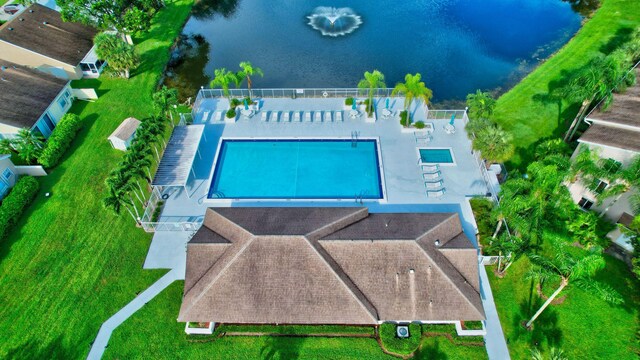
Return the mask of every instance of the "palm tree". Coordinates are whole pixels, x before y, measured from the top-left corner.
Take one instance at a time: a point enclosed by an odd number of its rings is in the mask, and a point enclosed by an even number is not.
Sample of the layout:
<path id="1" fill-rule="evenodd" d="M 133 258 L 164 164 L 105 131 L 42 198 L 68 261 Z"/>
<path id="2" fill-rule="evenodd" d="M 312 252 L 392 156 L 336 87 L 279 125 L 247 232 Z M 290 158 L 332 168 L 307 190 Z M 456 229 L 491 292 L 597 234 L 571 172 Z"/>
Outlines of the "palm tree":
<path id="1" fill-rule="evenodd" d="M 465 128 L 467 135 L 470 140 L 474 140 L 477 133 L 483 130 L 488 127 L 492 127 L 497 126 L 494 122 L 488 119 L 484 118 L 471 118 L 465 126 Z"/>
<path id="2" fill-rule="evenodd" d="M 16 136 L 12 141 L 13 144 L 20 158 L 29 164 L 32 164 L 38 157 L 44 147 L 44 138 L 40 135 L 28 129 L 24 128 L 19 130 Z"/>
<path id="3" fill-rule="evenodd" d="M 237 85 L 235 86 L 238 87 L 240 82 L 239 77 L 235 73 L 228 71 L 226 68 L 214 69 L 214 79 L 210 82 L 210 88 L 221 87 L 225 96 L 230 99 L 230 95 L 229 88 L 230 83 L 233 82 Z"/>
<path id="4" fill-rule="evenodd" d="M 593 279 L 598 270 L 603 269 L 605 265 L 604 258 L 599 254 L 590 254 L 583 257 L 579 257 L 572 254 L 567 248 L 568 245 L 562 240 L 554 239 L 554 255 L 550 258 L 535 254 L 528 255 L 534 267 L 528 272 L 527 277 L 533 279 L 543 282 L 547 280 L 560 280 L 560 285 L 525 325 L 528 329 L 537 318 L 565 287 L 571 284 L 575 284 L 583 289 L 592 291 L 605 301 L 616 304 L 624 302 L 619 294 L 609 286 L 601 283 Z"/>
<path id="5" fill-rule="evenodd" d="M 568 360 L 568 358 L 564 355 L 562 350 L 554 347 L 553 346 L 550 350 L 549 356 L 545 357 L 540 350 L 536 349 L 532 349 L 531 352 L 531 359 L 534 360 Z"/>
<path id="6" fill-rule="evenodd" d="M 421 73 L 417 73 L 414 75 L 410 74 L 406 74 L 404 83 L 397 83 L 392 92 L 392 95 L 403 94 L 405 98 L 404 103 L 404 110 L 407 115 L 407 119 L 409 119 L 409 108 L 414 99 L 423 102 L 425 106 L 428 106 L 432 97 L 432 90 L 426 87 L 425 83 L 421 81 Z"/>
<path id="7" fill-rule="evenodd" d="M 496 105 L 496 101 L 489 92 L 482 92 L 481 90 L 477 90 L 476 93 L 467 95 L 466 102 L 470 114 L 472 119 L 488 119 L 492 115 Z"/>
<path id="8" fill-rule="evenodd" d="M 172 116 L 170 111 L 173 106 L 178 104 L 178 93 L 176 89 L 170 89 L 163 85 L 161 89 L 155 93 L 154 93 L 152 97 L 154 106 L 162 116 Z"/>
<path id="9" fill-rule="evenodd" d="M 17 152 L 14 146 L 14 142 L 10 139 L 4 138 L 0 140 L 0 154 L 17 154 Z"/>
<path id="10" fill-rule="evenodd" d="M 360 80 L 358 84 L 358 88 L 362 90 L 368 90 L 368 100 L 367 113 L 372 114 L 374 110 L 373 101 L 373 97 L 375 89 L 387 87 L 384 81 L 384 76 L 379 70 L 375 70 L 372 72 L 368 72 L 368 71 L 364 73 L 364 79 Z"/>
<path id="11" fill-rule="evenodd" d="M 251 97 L 251 91 L 252 83 L 251 76 L 257 75 L 264 76 L 264 74 L 261 68 L 255 67 L 248 61 L 244 61 L 239 64 L 241 70 L 237 74 L 238 79 L 242 80 L 246 79 L 249 93 L 249 97 Z"/>
<path id="12" fill-rule="evenodd" d="M 124 207 L 134 220 L 138 223 L 138 219 L 131 210 L 126 206 L 131 204 L 130 200 L 126 199 L 125 195 L 123 192 L 115 190 L 116 189 L 108 189 L 108 195 L 102 200 L 103 208 L 111 209 L 114 214 L 119 215 Z"/>
<path id="13" fill-rule="evenodd" d="M 130 76 L 130 70 L 138 65 L 140 61 L 139 57 L 136 53 L 133 45 L 128 44 L 115 34 L 107 33 L 103 32 L 98 34 L 94 39 L 94 43 L 96 48 L 96 55 L 102 59 L 106 60 L 109 67 L 120 74 L 119 75 L 128 79 Z"/>
<path id="14" fill-rule="evenodd" d="M 511 157 L 515 151 L 515 147 L 512 142 L 512 138 L 511 134 L 503 130 L 497 126 L 488 126 L 477 132 L 476 137 L 472 143 L 473 149 L 480 151 L 484 159 L 488 160 L 490 163 L 503 162 L 511 158 Z"/>
<path id="15" fill-rule="evenodd" d="M 510 236 L 506 233 L 502 233 L 499 237 L 493 238 L 490 244 L 486 249 L 492 253 L 497 253 L 499 257 L 498 259 L 497 272 L 500 274 L 504 274 L 509 267 L 521 256 L 528 251 L 528 244 L 522 239 L 516 236 Z M 503 263 L 503 258 L 505 259 Z"/>

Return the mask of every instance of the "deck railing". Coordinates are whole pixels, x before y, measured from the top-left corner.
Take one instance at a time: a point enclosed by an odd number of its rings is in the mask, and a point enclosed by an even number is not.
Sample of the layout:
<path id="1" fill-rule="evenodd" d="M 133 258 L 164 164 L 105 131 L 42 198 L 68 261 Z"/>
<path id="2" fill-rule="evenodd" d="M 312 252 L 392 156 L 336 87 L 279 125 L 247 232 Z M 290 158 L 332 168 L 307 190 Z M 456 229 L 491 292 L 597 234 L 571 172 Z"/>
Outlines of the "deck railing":
<path id="1" fill-rule="evenodd" d="M 199 90 L 196 100 L 196 104 L 200 99 L 223 98 L 227 98 L 228 96 L 235 98 L 253 97 L 264 98 L 329 98 L 354 97 L 368 97 L 368 90 L 353 88 L 298 88 L 258 89 L 252 89 L 250 93 L 248 89 L 229 89 L 229 95 L 225 95 L 222 89 L 205 89 L 203 88 Z M 374 90 L 374 97 L 403 97 L 400 94 L 392 95 L 393 88 L 378 88 Z"/>
<path id="2" fill-rule="evenodd" d="M 198 229 L 202 223 L 202 220 L 196 222 L 193 217 L 166 217 L 160 216 L 159 219 L 153 219 L 153 216 L 159 206 L 165 201 L 162 197 L 162 187 L 153 187 L 148 203 L 147 207 L 141 219 L 141 226 L 146 232 L 167 231 L 194 231 Z"/>

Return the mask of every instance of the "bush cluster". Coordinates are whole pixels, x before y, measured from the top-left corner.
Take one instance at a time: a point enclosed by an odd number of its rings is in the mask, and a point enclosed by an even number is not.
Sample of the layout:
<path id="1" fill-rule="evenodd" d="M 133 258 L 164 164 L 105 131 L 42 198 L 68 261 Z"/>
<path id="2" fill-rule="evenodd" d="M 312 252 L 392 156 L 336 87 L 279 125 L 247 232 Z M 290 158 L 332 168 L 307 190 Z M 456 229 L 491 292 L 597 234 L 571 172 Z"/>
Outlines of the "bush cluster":
<path id="1" fill-rule="evenodd" d="M 76 114 L 65 114 L 54 129 L 37 161 L 46 168 L 51 168 L 57 165 L 62 157 L 73 141 L 82 126 L 82 121 Z"/>
<path id="2" fill-rule="evenodd" d="M 425 127 L 425 123 L 422 121 L 418 121 L 414 123 L 414 127 L 417 129 L 424 129 Z"/>
<path id="3" fill-rule="evenodd" d="M 408 116 L 407 112 L 408 111 L 404 110 L 400 112 L 400 124 L 404 127 L 408 127 L 411 125 L 412 121 L 411 116 Z"/>
<path id="4" fill-rule="evenodd" d="M 412 353 L 417 349 L 421 342 L 422 330 L 420 325 L 413 323 L 409 324 L 409 338 L 398 338 L 396 332 L 397 324 L 391 323 L 384 323 L 380 325 L 379 332 L 380 339 L 385 349 L 396 354 L 407 355 Z"/>
<path id="5" fill-rule="evenodd" d="M 236 117 L 236 112 L 235 108 L 232 108 L 228 110 L 226 114 L 226 117 L 230 119 Z"/>
<path id="6" fill-rule="evenodd" d="M 345 105 L 348 106 L 352 106 L 354 101 L 355 100 L 351 97 L 349 97 L 345 99 Z"/>
<path id="7" fill-rule="evenodd" d="M 25 209 L 33 200 L 39 189 L 39 183 L 33 176 L 24 176 L 19 179 L 11 191 L 5 198 L 0 206 L 0 239 L 4 239 L 9 232 L 9 231 L 16 223 Z"/>
<path id="8" fill-rule="evenodd" d="M 230 104 L 232 109 L 242 104 L 242 101 L 236 98 L 232 98 Z"/>

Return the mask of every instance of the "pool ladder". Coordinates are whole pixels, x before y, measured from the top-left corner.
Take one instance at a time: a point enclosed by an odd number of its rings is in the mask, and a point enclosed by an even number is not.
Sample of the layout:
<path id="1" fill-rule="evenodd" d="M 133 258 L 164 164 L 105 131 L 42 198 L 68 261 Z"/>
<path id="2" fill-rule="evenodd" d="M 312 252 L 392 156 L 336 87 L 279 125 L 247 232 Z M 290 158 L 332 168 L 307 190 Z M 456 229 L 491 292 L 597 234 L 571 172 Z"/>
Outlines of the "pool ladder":
<path id="1" fill-rule="evenodd" d="M 351 134 L 351 147 L 355 148 L 356 146 L 357 148 L 358 136 L 358 131 L 352 131 Z"/>

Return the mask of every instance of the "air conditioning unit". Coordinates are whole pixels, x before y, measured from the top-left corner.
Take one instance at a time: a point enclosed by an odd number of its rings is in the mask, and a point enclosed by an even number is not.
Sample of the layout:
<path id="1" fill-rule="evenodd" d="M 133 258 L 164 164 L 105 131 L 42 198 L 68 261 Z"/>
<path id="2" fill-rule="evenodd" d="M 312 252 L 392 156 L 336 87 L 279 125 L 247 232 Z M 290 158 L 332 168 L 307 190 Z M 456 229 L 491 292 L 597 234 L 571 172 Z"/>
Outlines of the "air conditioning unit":
<path id="1" fill-rule="evenodd" d="M 405 325 L 398 325 L 396 329 L 396 333 L 398 338 L 407 338 L 410 336 L 409 331 L 409 327 Z"/>

